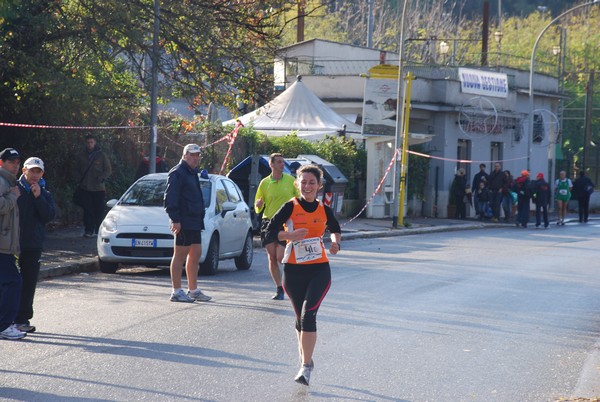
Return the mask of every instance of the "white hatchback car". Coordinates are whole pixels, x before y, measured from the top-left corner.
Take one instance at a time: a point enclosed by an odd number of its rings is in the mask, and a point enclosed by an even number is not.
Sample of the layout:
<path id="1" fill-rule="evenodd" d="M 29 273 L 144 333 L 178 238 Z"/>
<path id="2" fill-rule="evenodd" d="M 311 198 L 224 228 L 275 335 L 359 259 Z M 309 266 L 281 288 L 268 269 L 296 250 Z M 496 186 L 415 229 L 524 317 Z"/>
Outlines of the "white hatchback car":
<path id="1" fill-rule="evenodd" d="M 163 207 L 163 198 L 166 185 L 167 173 L 156 173 L 144 176 L 138 180 L 117 200 L 111 200 L 106 203 L 111 208 L 101 225 L 97 239 L 97 246 L 100 270 L 106 273 L 115 273 L 120 264 L 152 266 L 169 266 L 173 253 L 174 237 L 170 230 L 169 219 Z M 208 179 L 200 178 L 205 206 L 205 228 L 202 232 L 202 254 L 200 260 L 200 274 L 212 275 L 217 273 L 220 259 L 234 258 L 237 270 L 248 270 L 253 262 L 253 238 L 249 207 L 243 199 L 239 188 L 232 180 L 220 175 L 209 175 Z"/>

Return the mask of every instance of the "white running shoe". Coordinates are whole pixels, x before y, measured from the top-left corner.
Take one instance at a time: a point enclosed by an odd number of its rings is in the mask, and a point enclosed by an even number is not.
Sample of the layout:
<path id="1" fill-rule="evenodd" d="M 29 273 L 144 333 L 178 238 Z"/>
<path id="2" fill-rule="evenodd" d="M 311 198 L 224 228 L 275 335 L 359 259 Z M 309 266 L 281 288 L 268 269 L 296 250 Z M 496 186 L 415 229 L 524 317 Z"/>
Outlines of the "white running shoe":
<path id="1" fill-rule="evenodd" d="M 311 361 L 310 365 L 302 365 L 302 366 L 299 371 L 294 380 L 299 383 L 308 386 L 310 381 L 310 377 L 313 369 L 314 369 L 314 363 L 312 362 Z"/>
<path id="2" fill-rule="evenodd" d="M 16 328 L 14 324 L 4 330 L 0 332 L 0 338 L 12 340 L 15 340 L 24 338 L 27 334 L 24 332 L 20 331 Z"/>
<path id="3" fill-rule="evenodd" d="M 188 291 L 187 296 L 192 299 L 198 301 L 206 302 L 211 300 L 213 298 L 202 293 L 201 289 L 197 289 L 192 291 Z"/>
<path id="4" fill-rule="evenodd" d="M 174 302 L 178 302 L 193 303 L 194 299 L 189 297 L 181 288 L 177 291 L 172 293 L 170 299 L 170 301 Z"/>

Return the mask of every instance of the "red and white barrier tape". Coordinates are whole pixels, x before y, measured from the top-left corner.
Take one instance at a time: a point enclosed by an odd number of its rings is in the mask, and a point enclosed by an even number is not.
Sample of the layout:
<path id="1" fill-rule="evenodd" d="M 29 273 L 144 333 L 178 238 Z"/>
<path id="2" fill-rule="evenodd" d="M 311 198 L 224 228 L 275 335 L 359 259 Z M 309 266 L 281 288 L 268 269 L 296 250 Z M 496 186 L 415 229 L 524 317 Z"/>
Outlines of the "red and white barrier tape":
<path id="1" fill-rule="evenodd" d="M 498 162 L 500 163 L 514 161 L 527 159 L 527 156 L 518 158 L 499 160 L 494 161 L 476 160 L 469 160 L 455 159 L 439 157 L 434 156 L 414 151 L 409 150 L 408 153 L 418 156 L 424 157 L 426 158 L 439 160 L 452 162 L 467 163 L 493 163 Z"/>
<path id="2" fill-rule="evenodd" d="M 226 165 L 232 149 L 239 130 L 244 125 L 240 122 L 242 121 L 237 120 L 235 128 L 226 136 L 223 138 L 226 138 L 228 142 L 229 146 L 228 150 L 221 167 L 219 174 L 221 175 Z"/>
<path id="3" fill-rule="evenodd" d="M 95 130 L 118 129 L 131 129 L 150 128 L 150 126 L 136 126 L 132 125 L 128 126 L 70 126 L 46 125 L 26 124 L 14 123 L 0 122 L 0 126 L 8 127 L 25 128 L 48 129 L 56 129 L 79 130 Z"/>

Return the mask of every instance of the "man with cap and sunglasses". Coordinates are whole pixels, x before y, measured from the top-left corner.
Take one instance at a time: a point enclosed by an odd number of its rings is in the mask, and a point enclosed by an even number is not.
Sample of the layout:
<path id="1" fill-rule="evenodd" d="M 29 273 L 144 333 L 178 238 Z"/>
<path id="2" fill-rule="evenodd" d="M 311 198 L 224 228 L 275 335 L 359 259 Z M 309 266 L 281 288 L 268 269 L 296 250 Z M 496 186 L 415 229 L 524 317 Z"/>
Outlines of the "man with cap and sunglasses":
<path id="1" fill-rule="evenodd" d="M 172 289 L 170 300 L 174 302 L 184 302 L 191 303 L 195 301 L 208 301 L 212 298 L 204 294 L 197 286 L 197 280 L 201 250 L 201 232 L 204 228 L 204 221 L 205 209 L 200 182 L 198 175 L 201 148 L 196 144 L 188 144 L 184 147 L 182 158 L 179 164 L 169 170 L 164 197 L 164 207 L 169 217 L 171 231 L 175 236 L 174 252 L 170 266 Z M 182 279 L 182 271 L 185 264 L 188 286 L 188 293 L 184 292 L 181 285 Z"/>
<path id="2" fill-rule="evenodd" d="M 0 338 L 14 340 L 24 338 L 26 333 L 18 330 L 14 324 L 18 311 L 22 282 L 21 276 L 16 265 L 16 255 L 20 253 L 19 240 L 19 213 L 17 201 L 21 194 L 16 178 L 20 167 L 21 156 L 14 148 L 6 148 L 0 154 L 2 165 L 0 169 L 0 229 L 5 233 L 0 238 Z"/>
<path id="3" fill-rule="evenodd" d="M 40 262 L 45 234 L 45 225 L 55 218 L 55 204 L 51 193 L 45 188 L 44 169 L 44 162 L 38 157 L 31 157 L 26 160 L 23 167 L 22 174 L 17 183 L 21 191 L 21 195 L 18 200 L 20 229 L 20 243 L 19 266 L 21 270 L 22 282 L 22 287 L 19 310 L 15 322 L 16 328 L 23 332 L 35 332 L 35 326 L 30 325 L 30 320 L 33 316 L 33 303 L 40 267 Z"/>

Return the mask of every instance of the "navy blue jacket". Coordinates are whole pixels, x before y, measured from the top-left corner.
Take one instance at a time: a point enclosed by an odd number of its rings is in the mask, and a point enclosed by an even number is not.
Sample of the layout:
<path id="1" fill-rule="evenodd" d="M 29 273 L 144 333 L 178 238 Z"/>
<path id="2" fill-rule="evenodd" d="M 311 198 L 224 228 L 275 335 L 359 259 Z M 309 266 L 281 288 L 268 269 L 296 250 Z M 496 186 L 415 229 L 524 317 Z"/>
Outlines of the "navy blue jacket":
<path id="1" fill-rule="evenodd" d="M 19 210 L 20 236 L 20 245 L 21 251 L 32 250 L 42 250 L 46 234 L 45 225 L 54 219 L 56 210 L 54 201 L 50 192 L 44 187 L 45 183 L 44 178 L 40 180 L 41 193 L 39 197 L 35 198 L 32 193 L 29 185 L 23 175 L 17 182 L 21 192 L 21 196 L 17 199 L 17 203 Z"/>
<path id="2" fill-rule="evenodd" d="M 535 204 L 542 206 L 549 206 L 552 199 L 551 196 L 551 192 L 549 184 L 543 179 L 538 179 L 533 182 L 533 192 L 534 200 Z"/>
<path id="3" fill-rule="evenodd" d="M 204 230 L 204 222 L 205 208 L 197 169 L 192 169 L 183 159 L 181 162 L 170 170 L 168 174 L 167 183 L 164 196 L 164 207 L 170 219 L 174 223 L 180 223 L 183 230 Z"/>

